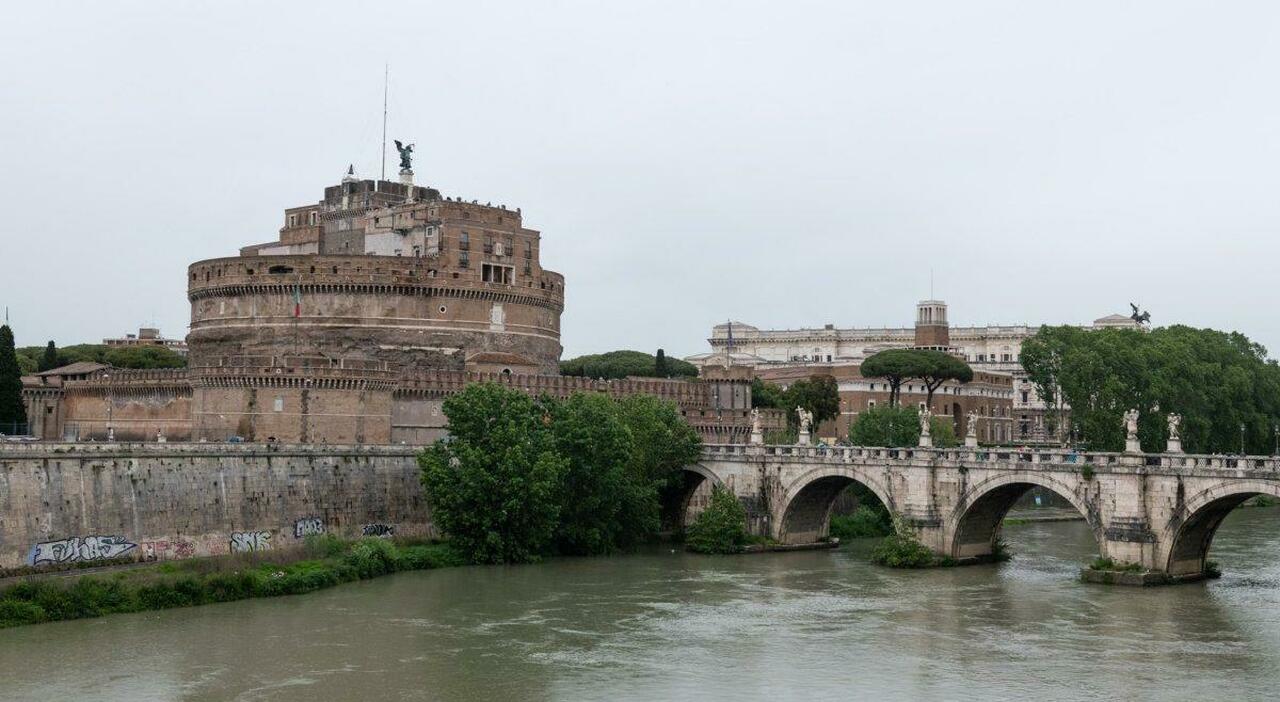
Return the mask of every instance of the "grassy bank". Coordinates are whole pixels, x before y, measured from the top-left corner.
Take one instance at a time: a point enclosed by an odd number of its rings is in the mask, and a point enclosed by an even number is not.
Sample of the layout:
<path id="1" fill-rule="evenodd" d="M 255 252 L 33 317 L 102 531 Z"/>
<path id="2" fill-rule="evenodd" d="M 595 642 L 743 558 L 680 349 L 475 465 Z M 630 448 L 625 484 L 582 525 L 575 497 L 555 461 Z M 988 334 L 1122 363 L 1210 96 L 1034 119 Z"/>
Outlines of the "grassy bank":
<path id="1" fill-rule="evenodd" d="M 463 565 L 466 561 L 446 544 L 404 542 L 370 538 L 349 543 L 330 536 L 309 538 L 301 549 L 159 563 L 145 568 L 76 577 L 52 577 L 19 583 L 0 590 L 0 628 L 29 624 L 101 616 L 106 614 L 164 609 L 254 598 L 306 593 L 341 584 L 402 571 Z"/>

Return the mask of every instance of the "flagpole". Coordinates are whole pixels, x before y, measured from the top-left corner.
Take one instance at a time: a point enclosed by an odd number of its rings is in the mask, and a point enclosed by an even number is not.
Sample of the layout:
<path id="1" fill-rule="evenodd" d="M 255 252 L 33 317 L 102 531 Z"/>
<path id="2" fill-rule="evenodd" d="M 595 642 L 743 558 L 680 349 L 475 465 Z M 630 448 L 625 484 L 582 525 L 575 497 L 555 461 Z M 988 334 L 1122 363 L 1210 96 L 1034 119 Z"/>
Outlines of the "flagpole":
<path id="1" fill-rule="evenodd" d="M 381 180 L 386 180 L 386 170 L 385 166 L 386 154 L 387 111 L 387 104 L 389 77 L 389 63 L 384 63 L 384 105 L 382 129 L 381 162 Z"/>

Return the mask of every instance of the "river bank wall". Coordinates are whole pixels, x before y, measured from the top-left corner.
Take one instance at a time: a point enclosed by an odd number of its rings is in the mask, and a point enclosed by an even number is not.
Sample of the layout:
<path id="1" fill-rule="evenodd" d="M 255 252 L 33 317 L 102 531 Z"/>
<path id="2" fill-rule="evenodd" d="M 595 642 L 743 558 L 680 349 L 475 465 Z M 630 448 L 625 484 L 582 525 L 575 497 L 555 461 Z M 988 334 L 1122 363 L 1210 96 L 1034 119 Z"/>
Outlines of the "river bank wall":
<path id="1" fill-rule="evenodd" d="M 131 557 L 144 562 L 296 547 L 310 534 L 330 533 L 346 539 L 367 536 L 437 536 L 421 487 L 415 449 L 407 446 L 166 443 L 36 443 L 0 445 L 0 568 L 69 566 Z"/>

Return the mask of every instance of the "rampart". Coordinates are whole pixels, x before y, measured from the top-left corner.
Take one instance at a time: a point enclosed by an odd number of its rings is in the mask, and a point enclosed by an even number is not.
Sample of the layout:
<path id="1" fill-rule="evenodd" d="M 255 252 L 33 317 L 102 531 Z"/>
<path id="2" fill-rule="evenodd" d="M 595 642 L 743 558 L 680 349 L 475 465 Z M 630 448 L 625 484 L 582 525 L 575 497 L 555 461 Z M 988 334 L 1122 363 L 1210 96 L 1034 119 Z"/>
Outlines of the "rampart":
<path id="1" fill-rule="evenodd" d="M 122 557 L 155 560 L 296 547 L 310 534 L 331 533 L 346 538 L 374 535 L 435 535 L 419 479 L 414 448 L 395 446 L 317 446 L 260 444 L 148 443 L 90 444 L 42 443 L 0 446 L 0 567 L 68 564 Z"/>

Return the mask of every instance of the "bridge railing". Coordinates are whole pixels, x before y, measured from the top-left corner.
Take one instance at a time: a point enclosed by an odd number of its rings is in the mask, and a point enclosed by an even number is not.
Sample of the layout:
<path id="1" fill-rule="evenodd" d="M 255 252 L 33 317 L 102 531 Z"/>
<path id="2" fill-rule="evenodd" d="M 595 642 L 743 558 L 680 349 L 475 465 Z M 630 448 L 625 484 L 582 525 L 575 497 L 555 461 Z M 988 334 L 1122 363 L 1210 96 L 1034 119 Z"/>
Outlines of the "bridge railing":
<path id="1" fill-rule="evenodd" d="M 1024 450 L 1001 447 L 966 447 L 944 448 L 918 447 L 897 448 L 852 446 L 792 445 L 705 444 L 702 450 L 707 457 L 736 456 L 755 456 L 828 459 L 846 462 L 884 460 L 941 460 L 970 463 L 984 463 L 1085 466 L 1143 466 L 1159 468 L 1191 468 L 1221 470 L 1280 472 L 1280 456 L 1239 456 L 1184 454 L 1154 454 L 1078 451 L 1066 449 L 1046 449 Z"/>

